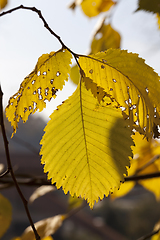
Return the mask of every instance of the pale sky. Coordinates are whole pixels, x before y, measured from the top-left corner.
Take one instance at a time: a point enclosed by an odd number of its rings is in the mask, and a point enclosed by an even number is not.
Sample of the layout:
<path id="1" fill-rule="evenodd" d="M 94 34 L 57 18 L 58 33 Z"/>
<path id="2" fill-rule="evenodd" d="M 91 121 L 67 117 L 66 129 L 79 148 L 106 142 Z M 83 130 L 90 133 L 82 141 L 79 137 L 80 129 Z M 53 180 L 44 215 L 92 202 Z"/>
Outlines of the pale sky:
<path id="1" fill-rule="evenodd" d="M 20 84 L 23 80 L 34 68 L 38 59 L 42 54 L 57 50 L 61 48 L 61 46 L 57 40 L 43 27 L 43 24 L 36 13 L 25 10 L 20 10 L 0 18 L 0 80 L 3 92 L 4 92 L 4 107 L 5 107 L 10 96 L 14 94 L 19 88 Z M 141 11 L 134 13 L 137 7 L 137 0 L 120 0 L 114 12 L 111 22 L 112 26 L 119 32 L 122 38 L 121 48 L 139 54 L 142 58 L 146 59 L 146 63 L 153 67 L 156 72 L 160 73 L 160 33 L 155 15 Z M 90 19 L 84 15 L 80 8 L 73 12 L 67 7 L 72 0 L 8 0 L 9 3 L 5 10 L 18 6 L 23 3 L 26 6 L 34 6 L 41 10 L 44 17 L 54 32 L 59 35 L 65 44 L 75 52 L 78 53 L 83 54 L 88 52 L 92 35 L 96 24 L 100 17 L 100 16 Z M 63 92 L 58 93 L 59 96 L 54 100 L 47 104 L 47 109 L 38 115 L 41 116 L 47 120 L 52 111 L 75 90 L 75 86 L 69 82 Z"/>

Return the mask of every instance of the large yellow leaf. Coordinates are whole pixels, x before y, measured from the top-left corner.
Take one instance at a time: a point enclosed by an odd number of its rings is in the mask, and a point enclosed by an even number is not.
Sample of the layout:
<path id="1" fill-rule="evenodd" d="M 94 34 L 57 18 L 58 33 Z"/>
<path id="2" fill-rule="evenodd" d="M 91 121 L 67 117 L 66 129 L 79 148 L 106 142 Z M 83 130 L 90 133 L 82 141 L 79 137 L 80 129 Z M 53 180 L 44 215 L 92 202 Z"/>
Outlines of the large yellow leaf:
<path id="1" fill-rule="evenodd" d="M 8 119 L 13 127 L 14 133 L 16 132 L 20 118 L 24 121 L 23 122 L 27 121 L 29 115 L 35 113 L 39 109 L 40 112 L 45 108 L 46 104 L 46 100 L 50 101 L 52 97 L 56 98 L 56 92 L 62 89 L 65 83 L 68 79 L 68 75 L 70 71 L 70 66 L 72 57 L 71 53 L 64 49 L 57 52 L 52 52 L 49 54 L 43 54 L 38 60 L 37 64 L 35 68 L 24 80 L 20 86 L 19 91 L 10 98 L 8 106 L 6 108 L 6 115 Z"/>
<path id="2" fill-rule="evenodd" d="M 98 99 L 93 96 L 90 90 L 87 91 L 83 81 L 81 81 L 73 95 L 52 113 L 51 119 L 45 129 L 45 133 L 41 141 L 42 146 L 41 150 L 42 158 L 41 162 L 46 165 L 44 167 L 44 172 L 48 172 L 48 178 L 52 179 L 52 183 L 56 183 L 57 188 L 63 187 L 65 194 L 69 191 L 72 196 L 80 196 L 88 201 L 91 208 L 98 199 L 103 199 L 104 195 L 107 195 L 120 185 L 120 181 L 124 181 L 124 174 L 127 174 L 126 168 L 129 164 L 128 156 L 132 155 L 130 147 L 133 144 L 130 136 L 130 131 L 122 117 L 121 110 L 113 107 L 109 98 L 107 106 L 107 100 L 99 102 Z"/>
<path id="3" fill-rule="evenodd" d="M 7 5 L 8 1 L 6 0 L 0 0 L 0 11 L 2 9 Z"/>
<path id="4" fill-rule="evenodd" d="M 12 208 L 10 203 L 9 200 L 2 195 L 0 193 L 0 238 L 2 237 L 9 227 L 11 222 L 12 212 Z"/>
<path id="5" fill-rule="evenodd" d="M 87 56 L 80 56 L 79 61 L 80 65 L 85 74 L 85 76 L 89 78 L 99 86 L 103 88 L 106 93 L 111 95 L 119 104 L 121 108 L 126 115 L 126 118 L 129 118 L 130 122 L 129 124 L 131 128 L 134 128 L 147 137 L 152 137 L 155 125 L 160 124 L 160 119 L 159 115 L 160 109 L 160 102 L 159 98 L 160 94 L 160 79 L 157 73 L 154 72 L 152 68 L 145 64 L 143 59 L 139 58 L 137 54 L 127 53 L 127 51 L 116 49 L 109 49 L 108 51 L 99 53 L 94 55 Z M 92 90 L 92 83 L 90 87 Z"/>
<path id="6" fill-rule="evenodd" d="M 104 51 L 110 48 L 111 48 L 115 49 L 120 47 L 120 42 L 121 38 L 118 32 L 113 29 L 110 24 L 106 25 L 103 23 L 98 30 L 94 36 L 94 37 L 91 44 L 91 52 L 92 54 L 95 53 L 102 51 Z"/>

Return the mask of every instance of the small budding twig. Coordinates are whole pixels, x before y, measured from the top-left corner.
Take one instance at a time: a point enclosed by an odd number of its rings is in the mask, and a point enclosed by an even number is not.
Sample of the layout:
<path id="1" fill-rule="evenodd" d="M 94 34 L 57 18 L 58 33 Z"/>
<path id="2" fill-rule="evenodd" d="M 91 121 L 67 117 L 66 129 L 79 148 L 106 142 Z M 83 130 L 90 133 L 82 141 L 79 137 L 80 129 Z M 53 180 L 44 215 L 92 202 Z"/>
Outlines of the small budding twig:
<path id="1" fill-rule="evenodd" d="M 10 173 L 16 188 L 21 198 L 25 208 L 26 212 L 27 215 L 31 226 L 35 235 L 36 240 L 40 240 L 40 237 L 37 232 L 31 217 L 28 207 L 28 203 L 26 199 L 24 197 L 18 184 L 15 176 L 13 170 L 10 157 L 9 148 L 9 144 L 7 138 L 4 124 L 3 113 L 3 106 L 2 101 L 3 93 L 1 89 L 1 84 L 0 86 L 0 122 L 2 133 L 4 144 L 7 161 L 8 169 L 5 173 L 4 172 L 1 176 L 1 177 L 9 173 Z"/>

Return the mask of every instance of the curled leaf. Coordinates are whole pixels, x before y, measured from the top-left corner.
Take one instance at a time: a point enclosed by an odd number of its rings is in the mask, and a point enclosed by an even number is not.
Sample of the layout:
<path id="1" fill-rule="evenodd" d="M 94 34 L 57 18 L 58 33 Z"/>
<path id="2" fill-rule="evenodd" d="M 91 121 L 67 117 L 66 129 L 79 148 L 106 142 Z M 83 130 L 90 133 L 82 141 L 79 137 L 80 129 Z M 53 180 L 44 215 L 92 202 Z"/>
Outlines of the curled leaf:
<path id="1" fill-rule="evenodd" d="M 30 114 L 34 114 L 37 110 L 42 111 L 46 106 L 46 100 L 50 101 L 52 98 L 56 98 L 56 93 L 58 90 L 62 90 L 65 83 L 68 79 L 69 74 L 70 70 L 71 59 L 72 57 L 71 53 L 63 49 L 57 52 L 52 52 L 49 54 L 43 54 L 38 60 L 37 64 L 35 68 L 24 80 L 21 84 L 19 91 L 10 98 L 8 105 L 6 108 L 6 115 L 8 119 L 13 127 L 13 135 L 18 127 L 18 123 L 20 118 L 25 122 L 26 122 Z"/>

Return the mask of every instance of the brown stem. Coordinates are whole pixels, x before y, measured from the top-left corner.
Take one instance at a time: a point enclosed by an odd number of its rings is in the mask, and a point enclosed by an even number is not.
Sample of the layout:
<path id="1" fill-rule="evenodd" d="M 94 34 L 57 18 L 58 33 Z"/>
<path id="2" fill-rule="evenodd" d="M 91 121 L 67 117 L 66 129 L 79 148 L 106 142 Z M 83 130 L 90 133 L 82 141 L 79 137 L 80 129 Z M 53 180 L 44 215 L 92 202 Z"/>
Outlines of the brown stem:
<path id="1" fill-rule="evenodd" d="M 0 122 L 2 133 L 4 143 L 6 158 L 7 158 L 7 162 L 8 168 L 7 173 L 9 172 L 10 173 L 16 188 L 21 198 L 25 208 L 26 212 L 27 215 L 31 226 L 35 235 L 36 240 L 40 240 L 40 236 L 38 234 L 36 230 L 30 214 L 28 207 L 28 203 L 26 199 L 24 197 L 18 184 L 15 176 L 13 170 L 10 158 L 9 148 L 8 143 L 9 145 L 7 138 L 4 124 L 3 113 L 3 108 L 2 101 L 3 93 L 0 85 Z M 6 173 L 4 173 L 5 174 L 6 176 Z"/>

